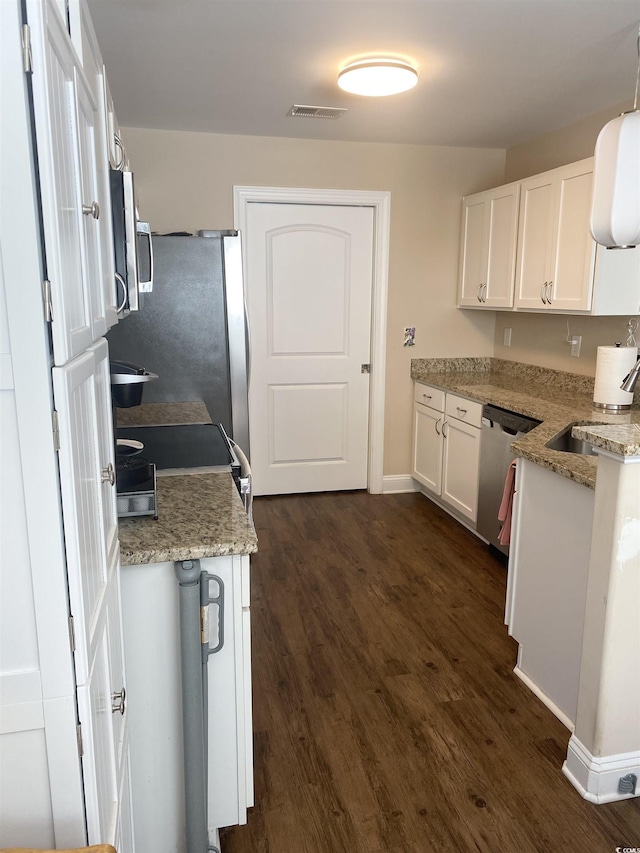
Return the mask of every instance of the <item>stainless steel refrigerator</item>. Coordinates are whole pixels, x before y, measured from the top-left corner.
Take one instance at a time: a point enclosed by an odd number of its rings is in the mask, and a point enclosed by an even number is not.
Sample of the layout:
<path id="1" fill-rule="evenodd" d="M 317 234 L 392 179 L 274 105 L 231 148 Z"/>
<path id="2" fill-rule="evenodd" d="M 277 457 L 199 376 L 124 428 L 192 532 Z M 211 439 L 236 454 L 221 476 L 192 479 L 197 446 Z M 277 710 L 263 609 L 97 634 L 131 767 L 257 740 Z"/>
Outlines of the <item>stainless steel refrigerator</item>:
<path id="1" fill-rule="evenodd" d="M 152 235 L 154 292 L 146 294 L 142 310 L 129 316 L 111 329 L 107 336 L 111 359 L 139 364 L 160 377 L 145 389 L 144 403 L 203 401 L 214 423 L 222 423 L 226 431 L 249 456 L 248 390 L 250 343 L 244 294 L 240 234 L 236 231 L 208 231 L 193 235 Z"/>

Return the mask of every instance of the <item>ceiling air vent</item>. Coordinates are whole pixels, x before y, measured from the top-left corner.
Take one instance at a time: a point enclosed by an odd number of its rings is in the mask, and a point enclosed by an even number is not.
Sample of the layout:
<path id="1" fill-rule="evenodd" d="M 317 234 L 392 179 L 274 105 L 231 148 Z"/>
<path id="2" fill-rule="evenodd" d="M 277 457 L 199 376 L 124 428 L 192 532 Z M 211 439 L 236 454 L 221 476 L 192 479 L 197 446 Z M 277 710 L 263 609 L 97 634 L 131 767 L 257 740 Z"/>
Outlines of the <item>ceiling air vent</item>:
<path id="1" fill-rule="evenodd" d="M 332 119 L 336 119 L 342 116 L 348 109 L 342 108 L 315 106 L 294 104 L 288 112 L 288 116 L 298 117 L 315 118 Z"/>

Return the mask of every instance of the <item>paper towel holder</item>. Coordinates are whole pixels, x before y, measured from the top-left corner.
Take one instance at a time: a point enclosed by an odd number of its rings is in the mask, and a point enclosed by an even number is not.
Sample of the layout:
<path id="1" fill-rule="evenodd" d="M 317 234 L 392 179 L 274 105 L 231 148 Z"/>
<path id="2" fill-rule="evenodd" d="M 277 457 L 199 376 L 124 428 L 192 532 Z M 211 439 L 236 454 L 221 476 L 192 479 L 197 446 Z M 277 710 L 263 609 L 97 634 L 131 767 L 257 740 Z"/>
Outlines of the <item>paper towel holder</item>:
<path id="1" fill-rule="evenodd" d="M 614 414 L 628 411 L 632 408 L 633 400 L 633 391 L 640 375 L 640 357 L 637 347 L 628 348 L 629 356 L 634 349 L 637 357 L 636 363 L 629 369 L 628 362 L 624 367 L 626 375 L 616 380 L 613 375 L 608 377 L 613 386 L 628 394 L 628 402 L 616 402 L 618 403 L 596 401 L 595 397 L 598 389 L 598 365 L 596 371 L 596 387 L 594 390 L 594 409 L 607 412 Z M 615 348 L 601 347 L 598 348 L 598 355 L 600 355 L 600 350 L 613 349 L 619 352 L 622 348 L 620 342 L 615 342 Z M 620 386 L 617 382 L 621 382 Z"/>

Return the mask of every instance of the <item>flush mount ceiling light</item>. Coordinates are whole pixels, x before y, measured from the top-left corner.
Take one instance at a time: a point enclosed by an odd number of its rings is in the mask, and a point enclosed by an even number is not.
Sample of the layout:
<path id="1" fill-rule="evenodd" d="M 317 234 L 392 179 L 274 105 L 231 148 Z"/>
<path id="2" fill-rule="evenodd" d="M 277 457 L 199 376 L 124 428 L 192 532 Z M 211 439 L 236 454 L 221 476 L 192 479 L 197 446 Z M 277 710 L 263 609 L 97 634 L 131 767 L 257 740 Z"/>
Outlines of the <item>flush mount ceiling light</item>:
<path id="1" fill-rule="evenodd" d="M 406 61 L 389 58 L 367 58 L 350 63 L 341 70 L 338 76 L 338 84 L 343 90 L 355 94 L 374 97 L 386 96 L 406 91 L 414 87 L 418 80 L 417 70 Z"/>
<path id="2" fill-rule="evenodd" d="M 640 111 L 638 107 L 638 90 L 640 79 L 640 31 L 639 27 L 637 44 L 638 52 L 638 65 L 633 109 L 618 116 L 604 126 L 598 137 L 595 151 L 594 186 L 591 219 L 591 233 L 596 242 L 609 248 L 629 248 L 640 245 Z"/>

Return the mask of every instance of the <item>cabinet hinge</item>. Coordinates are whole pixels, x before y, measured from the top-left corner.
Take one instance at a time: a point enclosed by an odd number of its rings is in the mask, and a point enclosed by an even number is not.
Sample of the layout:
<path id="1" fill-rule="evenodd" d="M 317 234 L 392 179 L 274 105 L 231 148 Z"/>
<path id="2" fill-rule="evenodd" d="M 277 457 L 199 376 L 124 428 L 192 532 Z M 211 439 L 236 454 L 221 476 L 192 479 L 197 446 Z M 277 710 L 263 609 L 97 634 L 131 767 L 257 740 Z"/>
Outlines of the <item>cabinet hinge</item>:
<path id="1" fill-rule="evenodd" d="M 45 320 L 48 323 L 52 322 L 53 318 L 52 291 L 51 293 L 51 282 L 45 279 L 42 284 Z"/>
<path id="2" fill-rule="evenodd" d="M 81 724 L 77 724 L 76 729 L 76 735 L 78 754 L 81 759 L 84 753 L 83 745 L 82 730 Z"/>
<path id="3" fill-rule="evenodd" d="M 59 452 L 60 449 L 60 434 L 59 425 L 58 414 L 55 409 L 52 413 L 52 425 L 54 444 L 54 449 Z"/>
<path id="4" fill-rule="evenodd" d="M 75 653 L 76 647 L 74 622 L 73 615 L 68 618 L 69 636 L 71 651 Z"/>
<path id="5" fill-rule="evenodd" d="M 22 28 L 22 40 L 23 64 L 25 73 L 33 73 L 32 53 L 31 49 L 30 28 L 28 24 L 24 24 Z"/>
<path id="6" fill-rule="evenodd" d="M 42 300 L 44 303 L 44 318 L 46 323 L 50 323 L 53 319 L 53 302 L 51 298 L 51 283 L 48 278 L 46 278 L 42 283 Z"/>

